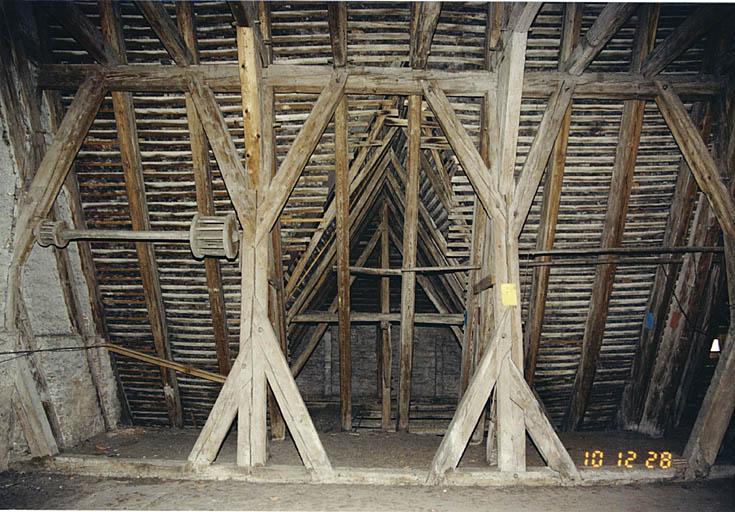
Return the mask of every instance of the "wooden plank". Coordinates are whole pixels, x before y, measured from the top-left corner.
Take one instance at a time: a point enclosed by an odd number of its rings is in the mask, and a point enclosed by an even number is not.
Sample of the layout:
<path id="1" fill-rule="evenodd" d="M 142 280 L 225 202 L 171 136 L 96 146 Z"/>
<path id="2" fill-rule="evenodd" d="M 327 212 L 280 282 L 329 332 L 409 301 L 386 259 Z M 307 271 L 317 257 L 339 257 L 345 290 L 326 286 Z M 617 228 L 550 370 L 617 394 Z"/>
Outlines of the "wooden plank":
<path id="1" fill-rule="evenodd" d="M 281 212 L 319 140 L 343 95 L 347 74 L 343 71 L 334 71 L 331 75 L 332 79 L 319 96 L 309 116 L 300 130 L 273 180 L 258 212 L 258 230 L 256 234 L 256 242 L 270 232 Z"/>
<path id="2" fill-rule="evenodd" d="M 198 213 L 205 215 L 215 215 L 211 168 L 209 158 L 209 148 L 205 133 L 190 93 L 186 93 L 185 98 L 191 148 L 197 207 Z M 218 258 L 205 258 L 204 262 L 208 295 L 212 320 L 216 353 L 219 372 L 223 375 L 229 374 L 230 365 L 229 333 L 220 264 Z M 192 54 L 194 64 L 199 64 L 199 59 L 196 35 L 196 22 L 193 10 L 193 3 L 179 1 L 176 5 L 177 20 L 182 36 L 187 47 Z"/>
<path id="3" fill-rule="evenodd" d="M 131 93 L 117 91 L 112 93 L 112 99 L 120 156 L 130 211 L 130 220 L 133 231 L 151 230 L 145 189 L 145 183 L 138 139 L 135 110 Z M 173 360 L 168 334 L 166 316 L 154 245 L 139 241 L 135 246 L 138 259 L 147 313 L 156 353 L 159 358 Z M 120 62 L 125 62 L 125 44 L 119 6 L 110 0 L 102 0 L 100 4 L 101 24 L 103 34 L 111 48 L 116 52 Z M 173 370 L 161 368 L 161 378 L 163 393 L 167 408 L 170 425 L 178 428 L 183 427 L 183 413 L 176 374 Z"/>
<path id="4" fill-rule="evenodd" d="M 472 186 L 488 215 L 494 218 L 501 219 L 505 217 L 500 207 L 502 203 L 497 190 L 494 190 L 487 176 L 488 170 L 483 160 L 464 127 L 457 117 L 445 94 L 435 82 L 424 84 L 423 92 L 426 100 L 449 143 L 468 177 Z"/>
<path id="5" fill-rule="evenodd" d="M 391 396 L 392 362 L 391 327 L 389 322 L 380 322 L 379 378 L 381 398 L 381 428 L 385 431 L 392 430 L 391 417 Z M 380 260 L 381 268 L 386 269 L 390 268 L 389 214 L 388 216 L 388 204 L 384 201 L 381 208 L 380 227 Z M 390 278 L 386 276 L 380 279 L 380 311 L 384 314 L 390 313 Z"/>
<path id="6" fill-rule="evenodd" d="M 413 2 L 411 5 L 411 22 L 410 35 L 409 62 L 412 69 L 423 69 L 426 67 L 434 35 L 441 11 L 442 3 L 434 1 L 426 2 Z"/>
<path id="7" fill-rule="evenodd" d="M 106 93 L 103 77 L 95 74 L 90 76 L 78 90 L 55 134 L 53 141 L 47 150 L 27 190 L 19 203 L 17 220 L 15 225 L 16 241 L 8 276 L 7 296 L 5 319 L 5 326 L 16 326 L 20 297 L 20 288 L 22 269 L 35 240 L 33 229 L 38 221 L 47 216 L 64 182 L 75 157 L 97 113 Z"/>
<path id="8" fill-rule="evenodd" d="M 514 364 L 506 359 L 506 364 L 513 383 L 513 400 L 523 408 L 526 428 L 535 445 L 550 468 L 560 473 L 564 480 L 580 480 L 579 472 L 538 401 L 536 396 L 524 379 L 523 375 Z"/>
<path id="9" fill-rule="evenodd" d="M 695 177 L 700 188 L 707 197 L 717 217 L 724 232 L 735 238 L 735 204 L 718 172 L 716 164 L 700 134 L 687 112 L 686 108 L 670 84 L 662 81 L 656 81 L 659 92 L 656 102 L 682 153 Z"/>
<path id="10" fill-rule="evenodd" d="M 617 268 L 615 264 L 607 264 L 596 267 L 595 275 L 582 344 L 580 360 L 576 374 L 572 393 L 565 415 L 563 426 L 566 431 L 576 430 L 582 423 L 588 405 L 606 326 L 609 304 Z M 601 248 L 611 248 L 620 246 L 627 216 L 629 199 L 634 182 L 634 175 L 644 116 L 645 102 L 637 100 L 629 100 L 624 103 L 604 223 L 601 238 Z M 634 42 L 631 71 L 638 72 L 642 61 L 653 48 L 658 21 L 658 7 L 649 5 L 641 14 Z"/>
<path id="11" fill-rule="evenodd" d="M 411 95 L 408 99 L 408 164 L 405 194 L 405 209 L 403 235 L 403 267 L 412 267 L 416 265 L 417 245 L 418 201 L 420 153 L 421 113 L 421 96 Z M 413 361 L 414 324 L 415 308 L 415 293 L 416 273 L 409 273 L 402 276 L 401 287 L 400 361 L 399 373 L 398 424 L 398 430 L 408 431 Z"/>
<path id="12" fill-rule="evenodd" d="M 347 63 L 347 2 L 330 2 L 327 4 L 328 10 L 328 18 L 330 38 L 332 49 L 334 67 L 344 67 Z"/>
<path id="13" fill-rule="evenodd" d="M 51 9 L 55 20 L 59 22 L 72 36 L 77 43 L 94 59 L 101 64 L 126 64 L 119 57 L 118 52 L 108 44 L 100 31 L 81 10 L 76 4 L 70 1 L 49 2 L 47 7 Z"/>
<path id="14" fill-rule="evenodd" d="M 178 29 L 167 12 L 163 3 L 151 0 L 136 0 L 136 5 L 143 15 L 163 45 L 166 50 L 178 66 L 188 66 L 194 63 L 194 58 L 191 52 L 185 43 Z"/>
<path id="15" fill-rule="evenodd" d="M 664 68 L 689 48 L 695 42 L 706 34 L 712 32 L 717 22 L 727 18 L 727 10 L 732 8 L 716 5 L 707 5 L 698 8 L 662 42 L 654 49 L 641 65 L 641 74 L 648 77 L 659 74 Z"/>
<path id="16" fill-rule="evenodd" d="M 339 341 L 340 383 L 340 414 L 342 430 L 348 431 L 352 429 L 352 367 L 351 344 L 350 305 L 350 277 L 349 266 L 350 262 L 349 253 L 349 211 L 350 207 L 349 196 L 348 139 L 349 131 L 347 99 L 344 95 L 339 102 L 335 114 L 335 179 L 336 223 L 337 265 L 337 284 L 339 327 L 338 331 Z"/>
<path id="17" fill-rule="evenodd" d="M 613 36 L 627 20 L 637 7 L 635 3 L 610 3 L 605 6 L 592 26 L 587 31 L 574 49 L 564 66 L 565 71 L 573 75 L 580 75 Z"/>
<path id="18" fill-rule="evenodd" d="M 454 415 L 431 464 L 427 484 L 437 484 L 442 481 L 446 472 L 456 468 L 482 411 L 499 376 L 503 361 L 507 359 L 510 348 L 510 340 L 502 336 L 500 329 L 496 329 L 489 343 L 489 348 L 478 363 L 476 370 L 466 391 L 460 400 Z M 507 309 L 499 320 L 498 325 L 509 324 L 510 318 L 510 313 Z"/>
<path id="19" fill-rule="evenodd" d="M 570 102 L 565 112 L 559 132 L 555 140 L 548 165 L 548 174 L 544 185 L 536 248 L 540 250 L 551 250 L 554 246 L 563 181 L 569 132 L 571 124 L 571 116 L 572 106 Z M 525 365 L 525 378 L 531 387 L 534 380 L 544 318 L 551 267 L 537 267 L 533 272 L 528 304 L 528 311 L 524 333 Z M 570 56 L 579 37 L 582 18 L 582 5 L 569 3 L 565 6 L 559 62 L 564 62 Z M 516 191 L 516 200 L 525 205 L 529 201 L 518 198 L 523 194 Z M 515 225 L 515 230 L 519 236 L 522 229 Z M 549 257 L 543 257 L 541 261 L 550 261 Z M 524 178 L 520 178 L 519 185 L 524 182 Z M 518 214 L 526 219 L 527 215 Z"/>
<path id="20" fill-rule="evenodd" d="M 118 65 L 106 66 L 95 64 L 46 64 L 39 67 L 39 87 L 52 90 L 76 90 L 89 74 L 97 72 L 106 75 L 108 89 L 147 92 L 174 92 L 187 91 L 190 78 L 197 77 L 216 92 L 229 93 L 239 92 L 239 69 L 232 64 L 210 64 L 183 66 Z M 410 95 L 422 92 L 422 81 L 435 80 L 446 95 L 482 97 L 497 86 L 497 73 L 489 71 L 464 71 L 416 70 L 402 68 L 347 66 L 348 77 L 344 93 L 352 94 Z M 599 99 L 653 99 L 658 93 L 653 79 L 627 72 L 584 72 L 578 75 L 556 71 L 530 71 L 524 74 L 523 97 L 547 99 L 560 82 L 566 81 L 575 84 L 575 97 Z M 331 66 L 309 65 L 273 64 L 264 69 L 264 83 L 280 93 L 320 93 L 330 81 Z M 723 80 L 709 74 L 683 74 L 666 77 L 682 97 L 703 99 L 718 95 L 723 88 Z"/>

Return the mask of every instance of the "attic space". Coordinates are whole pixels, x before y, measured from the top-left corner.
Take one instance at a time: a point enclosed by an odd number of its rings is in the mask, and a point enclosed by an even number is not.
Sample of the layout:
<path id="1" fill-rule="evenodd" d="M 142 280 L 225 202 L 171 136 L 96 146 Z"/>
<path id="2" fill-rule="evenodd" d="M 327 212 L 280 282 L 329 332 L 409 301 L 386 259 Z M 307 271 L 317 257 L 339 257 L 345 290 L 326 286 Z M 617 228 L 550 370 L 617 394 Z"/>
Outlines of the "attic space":
<path id="1" fill-rule="evenodd" d="M 101 502 L 23 501 L 24 478 L 146 478 L 179 481 L 229 480 L 253 486 L 303 485 L 318 497 L 319 486 L 415 486 L 418 492 L 457 487 L 563 486 L 578 505 L 589 485 L 699 482 L 703 487 L 677 487 L 684 501 L 719 493 L 735 476 L 735 140 L 735 9 L 731 4 L 177 1 L 5 1 L 0 3 L 0 305 L 0 477 L 16 488 L 4 504 L 104 508 Z"/>

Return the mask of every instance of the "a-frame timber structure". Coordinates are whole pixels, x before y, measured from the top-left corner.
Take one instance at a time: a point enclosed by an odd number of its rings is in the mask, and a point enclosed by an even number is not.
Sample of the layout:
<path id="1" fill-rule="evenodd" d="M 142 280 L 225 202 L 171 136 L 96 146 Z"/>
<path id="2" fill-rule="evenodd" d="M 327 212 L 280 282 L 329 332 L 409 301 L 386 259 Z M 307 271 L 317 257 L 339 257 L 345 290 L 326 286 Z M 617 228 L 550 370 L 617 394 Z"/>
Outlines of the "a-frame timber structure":
<path id="1" fill-rule="evenodd" d="M 438 2 L 406 3 L 407 61 L 395 66 L 375 65 L 351 39 L 362 19 L 347 2 L 322 5 L 327 61 L 278 59 L 278 17 L 293 9 L 266 2 L 224 2 L 221 10 L 196 4 L 100 0 L 96 4 L 53 3 L 59 26 L 95 62 L 42 64 L 38 71 L 39 86 L 51 91 L 76 91 L 22 198 L 4 323 L 20 332 L 23 322 L 22 268 L 62 188 L 84 178 L 70 172 L 96 118 L 111 106 L 132 231 L 153 233 L 155 207 L 146 191 L 151 149 L 144 147 L 136 95 L 163 93 L 180 96 L 193 172 L 193 212 L 212 223 L 230 208 L 236 218 L 237 266 L 207 255 L 201 263 L 213 336 L 214 371 L 197 374 L 222 384 L 183 470 L 208 472 L 236 418 L 237 464 L 250 475 L 321 482 L 401 480 L 398 474 L 332 466 L 296 381 L 332 324 L 336 324 L 341 429 L 353 429 L 352 323 L 375 324 L 381 429 L 410 431 L 416 325 L 445 325 L 461 348 L 460 398 L 424 482 L 432 485 L 461 478 L 460 460 L 471 438 L 484 439 L 487 460 L 498 467 L 473 473 L 473 482 L 542 478 L 574 483 L 583 479 L 555 429 L 578 430 L 591 413 L 617 279 L 627 254 L 657 265 L 662 255 L 683 254 L 682 259 L 653 267 L 646 312 L 619 401 L 618 421 L 627 428 L 660 435 L 681 410 L 689 358 L 698 352 L 684 340 L 683 326 L 667 320 L 673 297 L 688 321 L 702 305 L 714 259 L 725 254 L 716 284 L 726 281 L 731 325 L 684 454 L 688 476 L 706 475 L 714 463 L 735 406 L 735 198 L 735 90 L 732 35 L 723 29 L 734 14 L 729 6 L 699 6 L 661 36 L 662 6 L 622 3 L 597 6 L 592 17 L 582 4 L 496 3 L 472 6 L 481 36 L 481 56 L 474 68 L 432 66 L 433 48 L 446 46 L 445 28 L 462 13 Z M 548 412 L 534 387 L 543 364 L 544 322 L 548 318 L 555 239 L 559 239 L 566 163 L 575 126 L 574 109 L 580 104 L 623 102 L 601 224 L 600 242 L 557 256 L 594 259 L 588 303 L 561 414 Z M 653 116 L 662 119 L 680 159 L 661 251 L 624 244 L 646 122 Z M 158 366 L 167 422 L 174 428 L 184 424 L 182 374 L 193 374 L 190 365 L 176 365 L 160 261 L 150 242 L 134 239 L 154 356 L 137 354 Z M 558 59 L 550 69 L 529 71 L 533 29 L 540 18 L 558 17 Z M 220 63 L 210 58 L 196 17 L 222 17 L 233 30 L 235 46 Z M 39 454 L 54 453 L 53 432 L 33 390 L 23 394 L 27 428 Z M 275 440 L 291 435 L 306 470 L 268 468 L 269 433 Z M 594 65 L 606 46 L 623 31 L 634 32 L 624 70 L 599 72 Z M 147 50 L 125 48 L 130 18 L 155 36 L 163 64 L 141 64 Z M 315 178 L 308 170 L 326 161 L 331 165 L 321 204 L 291 203 Z M 706 36 L 707 51 L 698 74 L 666 73 L 667 67 Z M 355 311 L 352 286 L 362 276 L 376 276 L 375 312 Z M 527 434 L 547 465 L 543 471 L 526 468 Z M 448 232 L 463 233 L 466 252 L 455 253 Z M 392 331 L 398 330 L 398 376 L 393 375 Z M 233 286 L 239 291 L 239 312 L 227 307 Z M 535 100 L 537 116 L 524 115 L 523 101 Z M 400 297 L 391 296 L 391 283 L 400 281 Z M 468 122 L 467 103 L 479 114 Z M 519 249 L 530 235 L 532 251 Z M 459 189 L 470 206 L 459 207 Z"/>

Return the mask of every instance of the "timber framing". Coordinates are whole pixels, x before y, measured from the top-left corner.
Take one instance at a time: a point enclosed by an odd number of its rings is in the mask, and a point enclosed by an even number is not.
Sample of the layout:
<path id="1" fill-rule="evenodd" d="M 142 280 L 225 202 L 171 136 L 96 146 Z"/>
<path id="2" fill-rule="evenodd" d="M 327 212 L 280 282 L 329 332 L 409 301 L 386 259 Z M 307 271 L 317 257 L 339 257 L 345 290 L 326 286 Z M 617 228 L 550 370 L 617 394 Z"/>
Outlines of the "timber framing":
<path id="1" fill-rule="evenodd" d="M 184 423 L 177 371 L 223 384 L 185 464 L 119 461 L 112 469 L 168 472 L 183 478 L 226 476 L 256 481 L 284 481 L 443 484 L 530 482 L 587 484 L 599 478 L 575 467 L 534 387 L 554 256 L 581 256 L 596 268 L 572 391 L 561 422 L 564 430 L 578 430 L 588 414 L 618 266 L 625 261 L 624 237 L 647 105 L 656 105 L 683 158 L 673 202 L 683 210 L 668 222 L 663 240 L 673 255 L 683 244 L 691 222 L 690 253 L 680 259 L 650 259 L 657 251 L 644 251 L 639 262 L 671 264 L 679 280 L 658 269 L 649 305 L 663 319 L 673 296 L 697 273 L 699 284 L 708 282 L 721 231 L 729 298 L 735 302 L 735 204 L 731 174 L 734 154 L 732 80 L 709 66 L 701 73 L 666 73 L 666 68 L 701 38 L 721 12 L 712 6 L 699 8 L 661 43 L 655 46 L 660 7 L 607 3 L 589 29 L 581 32 L 582 7 L 566 6 L 557 71 L 527 71 L 530 35 L 542 6 L 533 2 L 488 6 L 483 69 L 466 71 L 430 69 L 443 47 L 432 40 L 441 31 L 447 4 L 412 3 L 405 67 L 360 66 L 361 53 L 350 54 L 349 5 L 331 2 L 325 9 L 331 55 L 317 64 L 288 64 L 274 53 L 269 5 L 263 2 L 228 2 L 236 36 L 237 64 L 204 64 L 206 50 L 198 47 L 195 7 L 177 3 L 175 22 L 164 4 L 145 0 L 134 2 L 174 65 L 127 64 L 122 18 L 115 1 L 100 0 L 100 31 L 77 6 L 58 7 L 60 22 L 95 64 L 45 64 L 38 69 L 39 86 L 54 91 L 77 91 L 20 202 L 5 319 L 16 332 L 23 323 L 22 271 L 34 243 L 34 229 L 48 216 L 106 95 L 110 93 L 132 229 L 152 230 L 134 93 L 179 93 L 188 129 L 196 213 L 212 217 L 223 203 L 238 219 L 239 351 L 232 361 L 224 263 L 209 257 L 203 262 L 217 371 L 195 370 L 173 358 L 156 252 L 152 243 L 135 243 L 154 355 L 136 355 L 159 367 L 168 420 L 176 428 Z M 461 348 L 460 400 L 427 473 L 335 468 L 328 457 L 296 381 L 332 323 L 338 332 L 340 424 L 345 432 L 353 429 L 352 325 L 376 325 L 376 377 L 382 430 L 409 431 L 416 325 L 445 326 Z M 554 254 L 576 100 L 621 100 L 623 108 L 599 248 Z M 657 404 L 661 386 L 670 400 L 687 355 L 679 344 L 683 328 L 657 326 L 650 336 L 662 335 L 674 361 L 660 357 L 658 341 L 641 334 L 641 345 L 621 407 L 625 426 L 660 423 L 671 403 Z M 711 470 L 735 404 L 731 383 L 735 372 L 734 314 L 719 362 L 684 454 L 688 466 L 673 478 L 707 475 Z M 638 19 L 629 71 L 598 72 L 587 69 L 633 15 Z M 26 407 L 40 404 L 37 390 L 24 371 L 15 388 L 26 397 L 21 414 L 38 443 L 30 448 L 37 455 L 58 451 L 43 412 Z M 522 246 L 532 218 L 539 223 L 534 256 L 527 322 L 522 323 Z M 268 414 L 272 439 L 293 439 L 304 468 L 268 467 Z M 499 471 L 457 470 L 469 440 L 483 441 L 486 409 L 490 418 L 484 453 Z M 375 310 L 353 310 L 352 286 L 358 275 L 376 276 Z M 521 157 L 524 100 L 547 102 L 534 124 L 527 153 Z M 215 461 L 233 422 L 237 421 L 237 470 Z M 449 223 L 466 234 L 470 253 L 464 260 L 450 254 Z M 317 207 L 297 197 L 302 180 L 328 192 Z M 81 472 L 112 471 L 93 462 L 61 457 L 46 464 L 74 466 Z M 722 110 L 715 155 L 707 146 L 715 99 Z M 399 324 L 398 390 L 392 387 L 392 324 Z M 526 468 L 527 434 L 548 468 Z M 297 211 L 321 210 L 298 226 L 284 214 L 295 201 Z M 459 98 L 474 98 L 480 122 L 471 127 Z M 299 249 L 283 248 L 283 232 L 298 231 Z M 400 304 L 391 304 L 391 280 L 400 280 Z M 417 284 L 433 310 L 417 308 Z M 472 209 L 456 200 L 463 186 Z M 694 310 L 702 292 L 685 295 Z M 76 221 L 84 225 L 84 211 L 78 198 Z M 693 223 L 696 188 L 703 194 Z M 391 268 L 391 246 L 402 263 Z M 278 112 L 279 95 L 288 99 Z M 696 101 L 691 114 L 685 103 Z"/>

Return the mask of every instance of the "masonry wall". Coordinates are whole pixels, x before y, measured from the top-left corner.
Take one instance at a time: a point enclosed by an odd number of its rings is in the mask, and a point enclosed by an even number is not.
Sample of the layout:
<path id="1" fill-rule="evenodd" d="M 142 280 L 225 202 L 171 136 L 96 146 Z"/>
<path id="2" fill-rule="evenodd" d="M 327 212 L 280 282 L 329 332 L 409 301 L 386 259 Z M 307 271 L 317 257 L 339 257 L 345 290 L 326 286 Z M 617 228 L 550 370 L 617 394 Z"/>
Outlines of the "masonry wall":
<path id="1" fill-rule="evenodd" d="M 115 380 L 110 365 L 109 355 L 102 349 L 79 349 L 102 341 L 96 337 L 87 289 L 76 248 L 73 244 L 62 253 L 35 245 L 23 273 L 21 292 L 21 321 L 14 325 L 0 324 L 0 406 L 0 470 L 6 468 L 8 463 L 31 455 L 18 413 L 19 398 L 16 384 L 23 369 L 28 369 L 59 448 L 68 447 L 116 425 L 121 417 Z M 21 3 L 0 3 L 0 310 L 6 315 L 9 271 L 16 237 L 15 224 L 22 195 L 52 137 L 53 128 L 46 99 L 36 90 L 33 79 L 40 52 L 30 5 Z M 70 221 L 71 217 L 66 197 L 63 193 L 52 210 L 56 218 Z M 38 351 L 30 355 L 19 356 L 11 353 L 20 350 Z"/>

